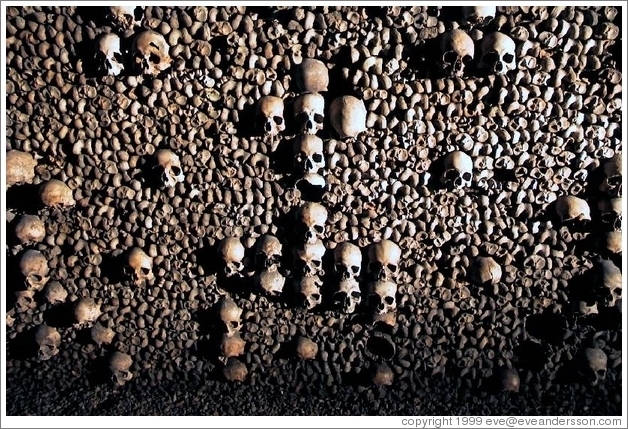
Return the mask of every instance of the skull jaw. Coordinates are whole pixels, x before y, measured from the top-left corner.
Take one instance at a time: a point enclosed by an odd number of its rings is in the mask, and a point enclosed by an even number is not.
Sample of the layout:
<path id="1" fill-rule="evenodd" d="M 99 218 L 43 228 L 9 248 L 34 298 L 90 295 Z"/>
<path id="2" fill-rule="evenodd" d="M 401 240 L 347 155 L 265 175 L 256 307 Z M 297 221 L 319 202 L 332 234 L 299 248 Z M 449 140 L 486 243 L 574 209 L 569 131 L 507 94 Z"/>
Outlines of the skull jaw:
<path id="1" fill-rule="evenodd" d="M 224 268 L 224 273 L 225 277 L 230 278 L 230 277 L 241 276 L 240 272 L 243 268 L 243 264 L 240 262 L 226 262 Z"/>
<path id="2" fill-rule="evenodd" d="M 337 308 L 339 308 L 342 312 L 346 314 L 350 314 L 354 313 L 357 307 L 361 301 L 361 297 L 354 297 L 350 294 L 341 290 L 334 295 L 334 302 Z"/>
<path id="3" fill-rule="evenodd" d="M 131 380 L 133 377 L 132 373 L 128 371 L 116 371 L 112 376 L 112 380 L 113 384 L 117 386 L 121 386 L 125 384 L 126 382 Z"/>
<path id="4" fill-rule="evenodd" d="M 183 182 L 184 178 L 183 173 L 176 175 L 169 169 L 165 169 L 160 177 L 160 179 L 162 186 L 169 187 L 174 187 L 178 183 Z"/>

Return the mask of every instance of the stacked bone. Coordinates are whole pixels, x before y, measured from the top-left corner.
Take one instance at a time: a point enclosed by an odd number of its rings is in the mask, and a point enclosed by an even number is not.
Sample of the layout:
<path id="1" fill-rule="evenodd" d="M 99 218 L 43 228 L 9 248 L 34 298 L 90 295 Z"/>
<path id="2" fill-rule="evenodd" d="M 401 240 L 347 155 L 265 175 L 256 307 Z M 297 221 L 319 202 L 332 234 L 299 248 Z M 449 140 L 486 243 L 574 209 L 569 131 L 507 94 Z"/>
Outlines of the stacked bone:
<path id="1" fill-rule="evenodd" d="M 49 277 L 40 294 L 24 287 L 7 319 L 9 346 L 36 327 L 43 357 L 54 354 L 54 366 L 37 363 L 47 377 L 58 376 L 63 385 L 89 373 L 89 364 L 110 351 L 102 343 L 133 357 L 134 383 L 155 386 L 172 377 L 212 383 L 213 362 L 197 351 L 205 334 L 196 319 L 221 296 L 195 252 L 226 237 L 238 237 L 248 250 L 266 233 L 281 237 L 281 217 L 294 207 L 299 194 L 285 187 L 268 165 L 272 152 L 263 138 L 248 137 L 244 111 L 263 95 L 292 98 L 290 80 L 302 55 L 323 60 L 346 90 L 364 99 L 368 129 L 357 137 L 332 139 L 323 143 L 330 173 L 322 204 L 329 210 L 325 238 L 329 250 L 349 241 L 363 248 L 387 238 L 401 247 L 396 324 L 390 333 L 354 322 L 361 314 L 291 311 L 282 300 L 271 306 L 256 293 L 236 301 L 243 309 L 245 349 L 241 359 L 252 375 L 251 384 L 325 386 L 343 390 L 366 360 L 377 359 L 376 385 L 395 380 L 394 394 L 417 392 L 441 375 L 453 374 L 454 386 L 483 389 L 494 377 L 509 391 L 520 389 L 522 397 L 560 397 L 598 383 L 596 401 L 612 404 L 621 361 L 621 151 L 621 75 L 617 61 L 619 15 L 614 7 L 511 7 L 474 11 L 454 20 L 445 17 L 446 8 L 288 8 L 281 11 L 237 8 L 147 8 L 145 26 L 163 35 L 171 47 L 172 67 L 155 77 L 127 67 L 119 76 L 85 77 L 88 61 L 71 61 L 79 46 L 110 31 L 73 8 L 7 8 L 7 146 L 27 154 L 9 192 L 27 194 L 29 181 L 42 188 L 42 200 L 76 204 L 70 212 L 49 207 L 33 212 L 8 194 L 7 203 L 16 222 L 17 251 L 25 250 L 25 269 L 19 278 L 37 282 Z M 136 245 L 154 260 L 154 277 L 141 289 L 113 278 L 109 259 Z M 300 355 L 321 357 L 293 370 L 278 351 L 284 339 L 310 336 L 320 350 L 305 341 L 296 342 Z M 157 179 L 167 186 L 152 188 L 141 182 L 143 162 L 153 156 Z M 56 310 L 91 328 L 92 342 L 80 341 L 80 331 L 55 319 Z M 12 356 L 7 367 L 14 381 L 34 362 Z M 42 254 L 49 269 L 27 268 L 32 250 Z M 158 164 L 164 142 L 181 160 Z M 565 373 L 582 375 L 583 387 L 563 382 Z M 110 356 L 124 381 L 127 359 Z M 463 30 L 478 46 L 472 57 L 467 39 L 455 30 Z M 443 70 L 427 75 L 426 66 L 439 62 Z M 438 54 L 422 49 L 432 39 Z"/>

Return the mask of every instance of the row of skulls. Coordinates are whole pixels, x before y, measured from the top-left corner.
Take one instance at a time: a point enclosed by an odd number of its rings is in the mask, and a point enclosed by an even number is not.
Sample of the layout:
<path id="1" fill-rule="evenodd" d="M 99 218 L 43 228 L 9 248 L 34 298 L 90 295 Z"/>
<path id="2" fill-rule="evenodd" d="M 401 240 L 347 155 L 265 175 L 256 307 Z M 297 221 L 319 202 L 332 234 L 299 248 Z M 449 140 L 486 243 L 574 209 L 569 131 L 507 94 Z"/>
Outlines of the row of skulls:
<path id="1" fill-rule="evenodd" d="M 163 35 L 151 30 L 146 30 L 139 33 L 133 40 L 131 53 L 133 66 L 138 73 L 155 76 L 170 68 L 172 64 L 172 59 L 169 54 L 170 48 Z M 121 47 L 121 39 L 116 33 L 107 33 L 97 37 L 95 49 L 96 68 L 100 74 L 117 76 L 125 70 L 124 57 Z M 125 31 L 133 30 L 142 25 L 142 20 L 136 17 L 139 8 L 143 14 L 143 8 L 132 6 L 112 6 L 108 8 L 107 18 L 118 30 Z"/>

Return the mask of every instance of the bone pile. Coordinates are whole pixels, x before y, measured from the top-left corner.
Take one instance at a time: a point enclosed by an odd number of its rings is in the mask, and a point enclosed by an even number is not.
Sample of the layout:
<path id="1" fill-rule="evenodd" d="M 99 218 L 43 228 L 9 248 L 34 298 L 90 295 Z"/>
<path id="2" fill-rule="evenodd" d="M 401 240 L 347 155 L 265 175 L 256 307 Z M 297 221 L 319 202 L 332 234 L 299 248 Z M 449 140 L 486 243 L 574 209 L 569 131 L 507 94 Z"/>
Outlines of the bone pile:
<path id="1" fill-rule="evenodd" d="M 606 415 L 618 412 L 621 403 L 622 287 L 622 138 L 621 9 L 612 6 L 214 7 L 29 7 L 7 7 L 6 130 L 6 279 L 7 412 L 55 414 L 65 401 L 56 391 L 38 406 L 18 401 L 35 386 L 58 386 L 62 392 L 100 392 L 68 412 L 89 414 L 114 394 L 153 390 L 167 382 L 180 387 L 178 402 L 193 406 L 196 388 L 213 398 L 195 411 L 222 414 L 263 413 L 267 391 L 296 394 L 318 411 L 315 398 L 336 398 L 354 413 L 448 414 L 434 404 L 477 404 L 502 404 L 501 415 L 546 404 L 551 415 L 586 411 Z M 229 397 L 249 397 L 243 406 Z"/>

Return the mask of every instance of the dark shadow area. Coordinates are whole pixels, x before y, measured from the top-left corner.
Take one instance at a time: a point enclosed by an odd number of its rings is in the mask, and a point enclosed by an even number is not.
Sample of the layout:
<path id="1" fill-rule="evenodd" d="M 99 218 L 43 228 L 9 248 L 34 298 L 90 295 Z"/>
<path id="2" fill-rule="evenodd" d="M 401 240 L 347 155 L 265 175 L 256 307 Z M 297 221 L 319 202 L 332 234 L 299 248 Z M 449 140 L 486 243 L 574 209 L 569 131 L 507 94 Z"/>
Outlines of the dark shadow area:
<path id="1" fill-rule="evenodd" d="M 7 341 L 7 347 L 6 351 L 7 355 L 7 359 L 27 360 L 36 356 L 38 348 L 35 339 L 35 333 L 37 328 L 34 327 L 17 334 L 17 335 L 14 339 Z"/>
<path id="2" fill-rule="evenodd" d="M 395 355 L 396 349 L 393 341 L 390 335 L 377 331 L 373 331 L 367 341 L 365 350 L 367 354 L 371 356 L 375 359 L 379 358 L 385 360 L 390 361 Z"/>
<path id="3" fill-rule="evenodd" d="M 548 358 L 548 354 L 546 348 L 541 344 L 531 340 L 525 340 L 515 348 L 515 354 L 519 357 L 519 361 L 522 367 L 535 371 L 540 371 L 546 363 Z"/>
<path id="4" fill-rule="evenodd" d="M 61 304 L 53 306 L 48 309 L 44 312 L 44 320 L 47 325 L 58 328 L 64 328 L 71 327 L 75 321 L 74 319 L 73 302 L 66 302 Z"/>
<path id="5" fill-rule="evenodd" d="M 100 267 L 103 278 L 103 283 L 107 284 L 116 284 L 120 283 L 126 279 L 126 276 L 124 272 L 124 258 L 123 253 L 114 256 L 112 253 L 101 253 L 102 258 Z"/>
<path id="6" fill-rule="evenodd" d="M 293 160 L 294 156 L 293 149 L 294 139 L 286 140 L 288 139 L 281 139 L 275 150 L 269 154 L 270 162 L 270 168 L 278 174 L 291 174 L 293 171 Z"/>
<path id="7" fill-rule="evenodd" d="M 36 214 L 41 207 L 41 204 L 39 196 L 39 185 L 31 184 L 23 184 L 21 185 L 14 185 L 6 190 L 6 203 L 7 209 L 12 209 L 19 214 Z"/>
<path id="8" fill-rule="evenodd" d="M 204 271 L 207 276 L 216 274 L 220 271 L 222 266 L 221 263 L 222 262 L 218 257 L 218 242 L 214 245 L 209 245 L 201 246 L 193 252 L 196 258 L 197 263 L 202 267 Z"/>
<path id="9" fill-rule="evenodd" d="M 5 307 L 7 312 L 13 308 L 17 301 L 16 292 L 21 291 L 25 289 L 24 282 L 24 277 L 19 268 L 19 262 L 22 255 L 14 255 L 7 253 L 6 258 L 6 265 L 5 292 Z"/>
<path id="10" fill-rule="evenodd" d="M 88 380 L 90 385 L 102 385 L 106 384 L 111 383 L 111 375 L 108 367 L 108 363 L 109 353 L 105 356 L 100 356 L 95 359 L 91 360 L 87 362 L 87 368 Z"/>
<path id="11" fill-rule="evenodd" d="M 550 309 L 546 309 L 543 313 L 533 315 L 526 318 L 525 323 L 526 329 L 530 335 L 541 340 L 554 344 L 558 344 L 562 341 L 567 329 L 567 322 L 564 316 L 560 314 L 553 313 Z"/>

